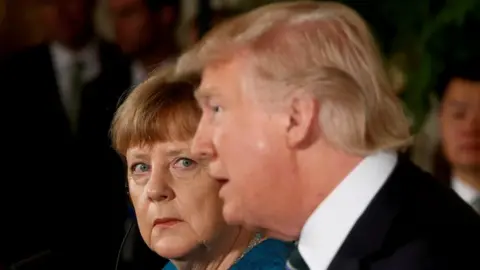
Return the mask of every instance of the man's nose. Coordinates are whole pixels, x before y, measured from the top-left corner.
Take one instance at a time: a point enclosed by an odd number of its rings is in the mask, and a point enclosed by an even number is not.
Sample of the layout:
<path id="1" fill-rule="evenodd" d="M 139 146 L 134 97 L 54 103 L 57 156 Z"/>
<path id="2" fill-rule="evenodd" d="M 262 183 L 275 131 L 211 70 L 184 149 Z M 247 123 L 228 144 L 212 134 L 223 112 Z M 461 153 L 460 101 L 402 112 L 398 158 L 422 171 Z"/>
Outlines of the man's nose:
<path id="1" fill-rule="evenodd" d="M 206 159 L 210 159 L 214 157 L 215 151 L 212 142 L 212 138 L 211 129 L 205 124 L 201 121 L 197 129 L 191 144 L 191 150 L 192 154 L 201 158 Z"/>
<path id="2" fill-rule="evenodd" d="M 480 136 L 480 110 L 469 115 L 466 121 L 466 128 L 464 133 L 466 133 L 466 135 L 473 136 Z"/>

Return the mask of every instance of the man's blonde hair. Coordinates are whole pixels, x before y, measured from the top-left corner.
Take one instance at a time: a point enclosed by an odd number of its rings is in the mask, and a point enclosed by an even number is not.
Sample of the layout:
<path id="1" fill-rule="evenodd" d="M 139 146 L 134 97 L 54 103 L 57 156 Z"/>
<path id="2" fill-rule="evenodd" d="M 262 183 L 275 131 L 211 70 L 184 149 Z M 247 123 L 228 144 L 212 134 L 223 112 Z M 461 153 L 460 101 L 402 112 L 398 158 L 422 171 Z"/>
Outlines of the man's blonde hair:
<path id="1" fill-rule="evenodd" d="M 294 91 L 303 91 L 316 97 L 320 103 L 319 119 L 322 131 L 329 142 L 342 150 L 355 154 L 367 154 L 384 149 L 397 149 L 406 145 L 410 140 L 409 123 L 387 77 L 379 51 L 366 23 L 355 11 L 344 5 L 333 2 L 306 2 L 301 1 L 267 5 L 223 23 L 206 35 L 191 51 L 184 54 L 179 61 L 178 70 L 202 70 L 205 66 L 231 60 L 244 52 L 251 71 L 246 74 L 256 74 L 249 80 L 269 84 L 276 87 L 261 87 L 262 91 L 275 91 L 272 96 L 281 100 Z"/>
<path id="2" fill-rule="evenodd" d="M 194 135 L 201 117 L 201 111 L 197 104 L 194 95 L 194 91 L 200 82 L 198 74 L 180 75 L 175 75 L 174 64 L 168 64 L 159 69 L 152 74 L 150 78 L 135 88 L 118 108 L 111 126 L 111 134 L 113 146 L 118 153 L 124 156 L 129 147 L 145 145 L 150 145 L 156 142 L 175 141 L 186 141 L 192 139 Z"/>

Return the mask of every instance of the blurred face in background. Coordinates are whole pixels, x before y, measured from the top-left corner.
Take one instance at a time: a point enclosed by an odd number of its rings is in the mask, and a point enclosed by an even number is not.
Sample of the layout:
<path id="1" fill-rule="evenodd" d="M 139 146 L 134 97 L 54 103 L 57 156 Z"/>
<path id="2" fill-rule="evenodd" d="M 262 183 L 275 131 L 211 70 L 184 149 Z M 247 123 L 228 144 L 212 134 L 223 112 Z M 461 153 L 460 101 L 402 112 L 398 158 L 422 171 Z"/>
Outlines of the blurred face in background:
<path id="1" fill-rule="evenodd" d="M 480 169 L 480 82 L 469 81 L 456 78 L 451 81 L 447 88 L 442 104 L 440 116 L 443 145 L 444 151 L 449 162 L 457 169 L 477 170 Z"/>
<path id="2" fill-rule="evenodd" d="M 95 0 L 41 0 L 44 5 L 43 13 L 43 17 L 51 38 L 60 42 L 74 49 L 82 46 L 89 41 L 93 34 L 93 14 L 95 6 Z"/>
<path id="3" fill-rule="evenodd" d="M 152 29 L 153 17 L 142 0 L 110 0 L 109 3 L 110 10 L 113 20 L 116 40 L 123 52 L 130 55 L 135 54 L 150 43 L 152 38 Z"/>
<path id="4" fill-rule="evenodd" d="M 110 13 L 111 13 L 115 30 L 116 41 L 124 53 L 135 57 L 145 51 L 149 51 L 158 45 L 164 38 L 173 38 L 166 35 L 170 26 L 171 28 L 174 17 L 172 13 L 172 9 L 166 8 L 161 8 L 157 11 L 150 11 L 143 0 L 109 0 Z"/>

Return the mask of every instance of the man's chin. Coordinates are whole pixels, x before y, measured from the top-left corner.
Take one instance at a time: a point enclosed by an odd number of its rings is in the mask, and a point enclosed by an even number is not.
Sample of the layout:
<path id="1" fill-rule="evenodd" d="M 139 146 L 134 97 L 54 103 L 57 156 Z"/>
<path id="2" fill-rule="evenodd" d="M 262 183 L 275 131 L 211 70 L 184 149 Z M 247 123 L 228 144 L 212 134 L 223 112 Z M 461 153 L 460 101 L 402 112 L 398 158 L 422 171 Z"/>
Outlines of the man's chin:
<path id="1" fill-rule="evenodd" d="M 228 181 L 223 179 L 215 179 L 220 185 L 219 194 L 218 194 L 220 198 L 224 201 L 227 196 L 225 193 L 226 193 L 227 185 Z"/>
<path id="2" fill-rule="evenodd" d="M 224 202 L 222 214 L 224 219 L 227 224 L 232 225 L 244 225 L 244 219 L 243 221 L 242 211 L 236 207 L 234 203 L 232 203 Z"/>
<path id="3" fill-rule="evenodd" d="M 468 159 L 462 160 L 464 162 L 458 162 L 455 167 L 459 170 L 466 172 L 475 174 L 480 173 L 480 160 L 475 160 L 472 158 Z"/>
<path id="4" fill-rule="evenodd" d="M 291 236 L 287 235 L 277 232 L 267 230 L 263 230 L 264 233 L 263 233 L 265 237 L 276 239 L 287 242 L 292 242 L 298 240 L 298 237 Z"/>

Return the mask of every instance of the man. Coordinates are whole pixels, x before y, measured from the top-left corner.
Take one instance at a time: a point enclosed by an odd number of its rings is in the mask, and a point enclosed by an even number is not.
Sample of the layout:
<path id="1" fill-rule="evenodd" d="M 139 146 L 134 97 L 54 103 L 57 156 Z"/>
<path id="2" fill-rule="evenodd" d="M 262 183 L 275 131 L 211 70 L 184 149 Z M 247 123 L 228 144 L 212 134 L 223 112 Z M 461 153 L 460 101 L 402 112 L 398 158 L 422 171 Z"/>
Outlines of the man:
<path id="1" fill-rule="evenodd" d="M 409 125 L 399 100 L 394 95 L 382 65 L 380 56 L 365 22 L 353 10 L 339 3 L 323 2 L 293 2 L 268 5 L 236 18 L 214 29 L 194 48 L 179 60 L 178 72 L 202 71 L 202 82 L 196 94 L 203 114 L 191 147 L 194 154 L 210 160 L 209 168 L 211 175 L 223 184 L 219 194 L 224 200 L 223 214 L 228 223 L 244 223 L 253 228 L 263 229 L 269 236 L 285 240 L 299 240 L 298 245 L 301 256 L 310 269 L 348 270 L 353 269 L 479 269 L 480 218 L 456 195 L 395 153 L 409 142 Z"/>
<path id="2" fill-rule="evenodd" d="M 40 268 L 37 264 L 41 261 L 44 269 L 76 269 L 84 269 L 100 264 L 106 270 L 105 263 L 114 261 L 123 233 L 123 223 L 126 213 L 124 189 L 123 170 L 112 167 L 117 161 L 110 159 L 108 135 L 108 127 L 120 93 L 115 93 L 111 90 L 128 67 L 116 48 L 95 36 L 93 22 L 94 0 L 45 1 L 42 15 L 52 42 L 32 47 L 11 56 L 0 67 L 3 99 L 7 105 L 14 106 L 5 116 L 4 124 L 9 130 L 5 135 L 5 142 L 11 146 L 3 153 L 12 160 L 22 161 L 25 165 L 24 169 L 4 175 L 3 182 L 13 199 L 7 205 L 9 211 L 4 219 L 8 229 L 2 230 L 2 242 L 8 263 L 20 267 Z M 97 80 L 108 82 L 105 88 L 92 88 L 91 84 Z"/>
<path id="3" fill-rule="evenodd" d="M 175 31 L 180 15 L 180 1 L 176 0 L 161 1 L 151 0 L 109 0 L 109 5 L 113 20 L 117 43 L 121 48 L 124 53 L 133 59 L 131 81 L 135 86 L 146 79 L 148 73 L 157 67 L 162 62 L 177 55 L 179 51 L 175 36 Z"/>
<path id="4" fill-rule="evenodd" d="M 447 163 L 443 167 L 436 169 L 451 168 L 451 170 L 445 178 L 441 177 L 461 198 L 475 209 L 480 214 L 480 68 L 479 70 L 480 61 L 473 60 L 468 63 L 462 63 L 446 70 L 442 77 L 442 81 L 438 89 L 441 105 L 439 116 L 441 127 L 442 148 L 446 158 Z"/>

